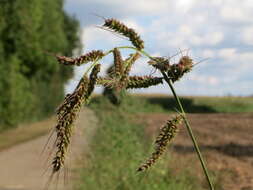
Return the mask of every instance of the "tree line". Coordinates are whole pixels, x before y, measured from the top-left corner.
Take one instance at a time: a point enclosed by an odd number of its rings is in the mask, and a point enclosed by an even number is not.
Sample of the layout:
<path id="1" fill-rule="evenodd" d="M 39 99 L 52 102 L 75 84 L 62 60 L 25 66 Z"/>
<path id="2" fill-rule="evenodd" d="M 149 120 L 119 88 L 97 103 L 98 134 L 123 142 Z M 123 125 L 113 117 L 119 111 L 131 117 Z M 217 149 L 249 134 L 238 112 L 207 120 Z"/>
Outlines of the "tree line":
<path id="1" fill-rule="evenodd" d="M 79 24 L 75 17 L 71 16 L 64 11 L 63 6 L 63 0 L 0 0 L 0 130 L 15 126 L 20 123 L 40 119 L 47 116 L 54 111 L 57 104 L 62 100 L 64 93 L 64 84 L 73 74 L 73 68 L 60 66 L 58 64 L 54 57 L 47 54 L 47 52 L 72 56 L 73 49 L 80 49 L 79 30 Z"/>

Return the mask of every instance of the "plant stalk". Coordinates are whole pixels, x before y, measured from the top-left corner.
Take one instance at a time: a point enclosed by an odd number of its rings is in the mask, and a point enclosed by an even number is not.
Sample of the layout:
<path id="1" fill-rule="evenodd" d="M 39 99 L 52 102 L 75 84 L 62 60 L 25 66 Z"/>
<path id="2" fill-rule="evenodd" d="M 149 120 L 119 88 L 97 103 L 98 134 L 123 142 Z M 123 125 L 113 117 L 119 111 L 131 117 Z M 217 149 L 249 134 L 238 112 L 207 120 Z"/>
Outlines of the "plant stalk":
<path id="1" fill-rule="evenodd" d="M 188 133 L 189 134 L 194 146 L 194 147 L 199 159 L 203 170 L 207 181 L 209 186 L 210 190 L 214 190 L 214 188 L 209 175 L 205 162 L 203 158 L 197 142 L 192 130 L 188 121 L 186 117 L 184 109 L 179 98 L 176 93 L 171 81 L 163 71 L 162 73 L 165 80 L 168 84 L 178 105 L 183 116 L 183 119 L 187 129 Z"/>

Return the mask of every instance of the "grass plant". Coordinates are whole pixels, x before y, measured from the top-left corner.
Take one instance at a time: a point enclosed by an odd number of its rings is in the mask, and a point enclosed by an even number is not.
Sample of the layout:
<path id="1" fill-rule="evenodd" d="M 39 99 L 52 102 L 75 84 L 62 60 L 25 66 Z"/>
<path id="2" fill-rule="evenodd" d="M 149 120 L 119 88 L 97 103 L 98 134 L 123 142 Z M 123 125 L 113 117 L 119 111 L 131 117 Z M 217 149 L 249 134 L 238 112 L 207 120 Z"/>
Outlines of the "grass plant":
<path id="1" fill-rule="evenodd" d="M 58 122 L 55 129 L 57 136 L 55 143 L 56 147 L 55 155 L 52 163 L 53 167 L 52 174 L 58 173 L 64 165 L 64 160 L 71 138 L 70 140 L 73 125 L 81 106 L 86 103 L 93 90 L 95 85 L 101 85 L 115 89 L 119 92 L 124 91 L 129 88 L 147 88 L 164 82 L 167 83 L 174 97 L 179 115 L 175 118 L 182 118 L 190 136 L 207 180 L 210 190 L 214 189 L 206 167 L 205 162 L 199 148 L 196 140 L 186 116 L 183 106 L 179 97 L 178 97 L 174 88 L 174 83 L 179 81 L 184 75 L 192 70 L 195 64 L 192 58 L 187 55 L 182 55 L 177 63 L 171 63 L 170 58 L 158 57 L 152 57 L 149 53 L 144 50 L 144 42 L 134 29 L 128 27 L 121 22 L 113 18 L 111 19 L 104 19 L 103 27 L 121 35 L 130 40 L 133 46 L 128 46 L 116 47 L 109 51 L 94 50 L 79 57 L 75 58 L 71 58 L 63 56 L 56 56 L 59 63 L 67 66 L 70 65 L 78 65 L 92 63 L 85 73 L 74 92 L 71 94 L 66 96 L 65 100 L 58 113 Z M 161 76 L 160 77 L 148 76 L 129 76 L 130 67 L 129 66 L 131 61 L 135 56 L 139 57 L 139 55 L 149 58 L 148 64 L 158 70 Z M 113 54 L 114 58 L 114 68 L 111 73 L 110 77 L 98 77 L 99 70 L 97 68 L 101 59 L 110 54 Z M 164 151 L 156 149 L 156 151 L 149 160 L 136 170 L 140 172 L 152 166 Z M 130 57 L 131 58 L 124 61 L 122 60 L 120 51 L 126 50 L 135 51 Z M 174 135 L 174 128 L 169 128 L 169 132 L 166 137 L 168 140 L 159 148 L 165 149 L 168 143 Z M 171 120 L 166 124 L 171 123 L 167 126 L 174 127 L 178 125 L 170 124 L 175 120 Z M 93 73 L 96 73 L 96 77 L 92 77 Z M 87 76 L 91 69 L 90 77 Z M 126 166 L 117 166 L 121 168 Z"/>

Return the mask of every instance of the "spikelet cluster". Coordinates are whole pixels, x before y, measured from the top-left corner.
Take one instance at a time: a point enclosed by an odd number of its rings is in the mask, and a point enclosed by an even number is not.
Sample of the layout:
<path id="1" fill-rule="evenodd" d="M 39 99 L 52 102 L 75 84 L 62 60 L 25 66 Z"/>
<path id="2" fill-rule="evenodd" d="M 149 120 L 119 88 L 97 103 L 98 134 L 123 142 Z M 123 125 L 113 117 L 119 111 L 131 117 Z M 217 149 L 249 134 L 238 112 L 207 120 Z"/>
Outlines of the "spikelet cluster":
<path id="1" fill-rule="evenodd" d="M 127 87 L 128 89 L 139 88 L 148 88 L 148 87 L 160 84 L 164 83 L 163 82 L 163 78 L 161 77 L 142 76 L 131 76 L 128 78 L 128 82 Z"/>
<path id="2" fill-rule="evenodd" d="M 100 65 L 96 65 L 93 69 L 90 75 L 90 79 L 89 79 L 85 76 L 82 77 L 73 93 L 66 96 L 64 101 L 62 105 L 58 107 L 57 112 L 57 124 L 55 128 L 57 136 L 55 141 L 56 149 L 55 155 L 53 159 L 52 166 L 53 164 L 53 173 L 55 173 L 59 171 L 63 166 L 64 165 L 65 157 L 70 141 L 72 134 L 72 130 L 74 122 L 76 119 L 78 115 L 83 104 L 83 103 L 87 103 L 89 98 L 91 94 L 94 89 L 95 84 L 97 80 L 97 76 L 100 70 Z"/>
<path id="3" fill-rule="evenodd" d="M 168 120 L 166 124 L 162 127 L 160 133 L 157 137 L 155 141 L 155 151 L 154 151 L 149 159 L 136 170 L 138 171 L 143 171 L 151 167 L 161 156 L 164 153 L 169 142 L 171 142 L 173 138 L 174 138 L 178 131 L 178 127 L 181 123 L 183 118 L 181 117 L 183 116 L 179 115 L 177 116 L 171 120 Z"/>
<path id="4" fill-rule="evenodd" d="M 129 54 L 131 55 L 125 60 L 122 60 L 122 58 L 119 50 L 115 48 L 113 51 L 114 59 L 114 64 L 110 67 L 108 68 L 107 73 L 108 77 L 99 77 L 97 83 L 97 84 L 105 86 L 106 90 L 106 92 L 112 93 L 112 89 L 114 94 L 115 95 L 123 89 L 127 88 L 129 80 L 129 73 L 131 69 L 132 66 L 135 62 L 140 56 L 141 55 L 137 52 L 133 54 Z M 133 83 L 137 80 L 136 76 L 133 80 L 136 79 L 130 84 L 134 85 Z M 146 77 L 140 77 L 139 80 L 143 79 L 143 80 L 148 78 Z"/>
<path id="5" fill-rule="evenodd" d="M 120 51 L 116 48 L 115 47 L 113 51 L 114 61 L 114 69 L 113 71 L 116 76 L 117 77 L 121 76 L 123 73 L 123 62 L 122 57 Z"/>
<path id="6" fill-rule="evenodd" d="M 124 70 L 123 74 L 120 79 L 119 84 L 119 89 L 122 89 L 127 87 L 128 82 L 129 78 L 129 74 L 133 64 L 135 63 L 138 58 L 140 58 L 140 54 L 137 52 L 133 54 L 129 54 L 131 55 L 124 61 Z"/>
<path id="7" fill-rule="evenodd" d="M 57 59 L 60 64 L 68 65 L 72 65 L 81 66 L 79 65 L 84 64 L 90 62 L 96 61 L 98 59 L 102 58 L 104 55 L 103 51 L 99 50 L 94 50 L 90 52 L 80 56 L 81 57 L 76 58 L 72 58 L 64 56 L 56 56 Z"/>
<path id="8" fill-rule="evenodd" d="M 173 82 L 177 81 L 181 78 L 182 78 L 183 75 L 191 70 L 193 66 L 193 60 L 188 56 L 183 56 L 179 61 L 179 63 L 178 64 L 174 64 L 168 69 L 167 74 L 172 80 Z"/>
<path id="9" fill-rule="evenodd" d="M 88 79 L 87 77 L 83 77 L 79 83 L 77 87 L 73 93 L 66 96 L 64 101 L 63 103 L 57 110 L 58 119 L 57 124 L 55 128 L 57 136 L 55 141 L 56 145 L 56 152 L 52 162 L 53 168 L 53 173 L 57 172 L 61 169 L 64 164 L 66 152 L 70 143 L 70 139 L 72 134 L 72 130 L 73 124 L 76 119 L 81 107 L 82 103 L 84 99 L 84 95 L 87 91 L 88 87 Z"/>
<path id="10" fill-rule="evenodd" d="M 86 105 L 89 101 L 89 99 L 94 89 L 98 79 L 98 73 L 100 72 L 101 66 L 102 65 L 98 64 L 94 66 L 92 70 L 89 78 L 89 82 L 87 90 L 87 93 L 84 95 L 85 99 L 85 100 Z"/>
<path id="11" fill-rule="evenodd" d="M 105 22 L 103 26 L 108 28 L 112 30 L 129 38 L 129 39 L 136 48 L 140 50 L 144 48 L 144 42 L 140 37 L 134 30 L 135 29 L 129 28 L 119 21 L 115 19 L 111 18 L 113 19 L 105 19 Z"/>
<path id="12" fill-rule="evenodd" d="M 163 72 L 169 71 L 167 70 L 170 68 L 170 64 L 169 59 L 162 57 L 153 57 L 153 59 L 149 61 L 148 60 L 148 64 L 150 64 L 151 65 L 157 69 L 158 69 Z"/>
<path id="13" fill-rule="evenodd" d="M 172 66 L 169 62 L 169 59 L 168 59 L 161 57 L 156 57 L 149 61 L 148 63 L 157 69 L 158 69 L 162 72 L 163 72 L 167 73 L 168 77 L 174 82 L 179 80 L 183 75 L 191 70 L 194 64 L 192 59 L 188 56 L 182 56 L 177 64 L 172 64 Z"/>

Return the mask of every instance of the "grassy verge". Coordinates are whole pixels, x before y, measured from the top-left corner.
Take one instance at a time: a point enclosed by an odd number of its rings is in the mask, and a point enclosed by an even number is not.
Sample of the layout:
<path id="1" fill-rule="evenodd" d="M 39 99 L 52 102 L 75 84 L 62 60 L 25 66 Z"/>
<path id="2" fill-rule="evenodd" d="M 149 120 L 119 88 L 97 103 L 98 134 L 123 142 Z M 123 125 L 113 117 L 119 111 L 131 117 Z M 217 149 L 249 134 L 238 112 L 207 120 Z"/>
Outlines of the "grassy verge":
<path id="1" fill-rule="evenodd" d="M 127 106 L 125 105 L 117 109 L 101 97 L 96 99 L 96 101 L 91 106 L 96 112 L 100 122 L 100 126 L 97 131 L 91 143 L 91 148 L 92 152 L 89 155 L 81 172 L 81 181 L 79 184 L 77 189 L 81 190 L 88 189 L 98 190 L 105 189 L 118 189 L 123 190 L 136 189 L 140 190 L 155 189 L 164 190 L 162 189 L 181 190 L 196 190 L 201 189 L 196 180 L 186 169 L 181 171 L 176 176 L 172 174 L 173 172 L 168 169 L 170 164 L 174 164 L 169 161 L 169 156 L 165 156 L 152 168 L 146 172 L 137 174 L 136 169 L 150 154 L 151 140 L 144 136 L 144 126 L 136 123 L 136 119 L 133 112 L 143 111 L 143 107 L 138 104 L 126 102 Z"/>
<path id="2" fill-rule="evenodd" d="M 38 122 L 27 124 L 23 124 L 17 127 L 12 129 L 6 130 L 0 133 L 0 151 L 4 149 L 8 148 L 19 143 L 21 143 L 35 138 L 48 133 L 52 127 L 55 123 L 54 119 L 52 118 L 51 118 Z"/>

